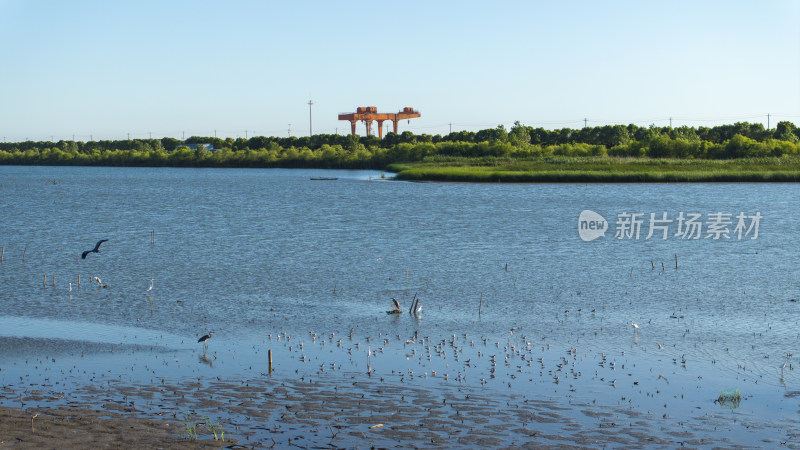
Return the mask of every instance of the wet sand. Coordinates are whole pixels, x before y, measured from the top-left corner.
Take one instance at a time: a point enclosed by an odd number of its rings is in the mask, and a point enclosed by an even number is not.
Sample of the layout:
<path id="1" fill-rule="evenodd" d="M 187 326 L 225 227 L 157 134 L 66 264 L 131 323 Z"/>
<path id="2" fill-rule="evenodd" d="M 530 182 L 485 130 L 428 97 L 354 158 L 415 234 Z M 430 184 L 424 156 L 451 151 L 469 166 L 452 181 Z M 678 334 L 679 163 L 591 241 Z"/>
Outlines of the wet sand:
<path id="1" fill-rule="evenodd" d="M 229 440 L 226 444 L 210 439 L 189 440 L 180 436 L 184 424 L 173 421 L 145 418 L 106 411 L 98 411 L 85 408 L 29 408 L 24 410 L 17 408 L 0 406 L 0 448 L 65 448 L 69 449 L 90 448 L 128 448 L 132 447 L 147 448 L 214 448 L 235 443 Z"/>
<path id="2" fill-rule="evenodd" d="M 723 414 L 678 424 L 657 413 L 644 413 L 631 408 L 574 403 L 566 404 L 560 399 L 535 398 L 483 392 L 478 388 L 445 385 L 411 386 L 387 380 L 354 377 L 303 381 L 271 378 L 247 380 L 206 379 L 151 385 L 129 385 L 122 383 L 81 387 L 69 393 L 3 387 L 0 393 L 0 432 L 3 437 L 0 447 L 72 448 L 99 447 L 226 447 L 234 444 L 249 447 L 426 447 L 537 448 L 560 447 L 648 447 L 713 446 L 734 447 L 738 444 L 723 431 L 731 421 Z M 214 426 L 218 434 L 224 433 L 225 442 L 214 440 L 209 426 L 198 426 L 198 441 L 187 439 L 185 423 L 207 422 Z M 797 435 L 787 441 L 783 439 L 762 440 L 763 446 L 797 448 Z"/>

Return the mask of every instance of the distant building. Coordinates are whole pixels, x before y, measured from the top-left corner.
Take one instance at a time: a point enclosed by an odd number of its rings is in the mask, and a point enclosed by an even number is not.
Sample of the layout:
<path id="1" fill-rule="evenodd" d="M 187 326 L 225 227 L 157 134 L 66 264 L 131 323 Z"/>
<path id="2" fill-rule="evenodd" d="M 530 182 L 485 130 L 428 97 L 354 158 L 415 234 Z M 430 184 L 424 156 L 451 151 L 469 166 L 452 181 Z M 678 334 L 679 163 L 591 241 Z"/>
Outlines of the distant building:
<path id="1" fill-rule="evenodd" d="M 174 150 L 176 150 L 180 147 L 187 147 L 192 150 L 203 149 L 207 150 L 212 152 L 218 150 L 214 148 L 213 144 L 207 143 L 202 143 L 200 144 L 181 144 L 176 146 Z"/>

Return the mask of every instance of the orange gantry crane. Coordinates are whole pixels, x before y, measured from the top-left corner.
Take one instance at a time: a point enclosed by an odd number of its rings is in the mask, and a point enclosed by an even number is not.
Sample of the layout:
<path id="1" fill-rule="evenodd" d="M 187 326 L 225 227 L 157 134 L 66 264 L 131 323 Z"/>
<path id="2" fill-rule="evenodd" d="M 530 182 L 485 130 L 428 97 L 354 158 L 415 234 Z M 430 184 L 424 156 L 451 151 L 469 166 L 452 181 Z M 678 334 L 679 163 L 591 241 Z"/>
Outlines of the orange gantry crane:
<path id="1" fill-rule="evenodd" d="M 378 135 L 382 140 L 382 126 L 384 121 L 388 120 L 393 122 L 393 130 L 396 135 L 398 132 L 398 121 L 401 120 L 421 117 L 419 112 L 410 107 L 405 107 L 397 113 L 378 113 L 376 106 L 369 106 L 367 107 L 358 107 L 356 113 L 346 113 L 337 115 L 339 120 L 348 120 L 351 124 L 351 130 L 352 134 L 356 134 L 356 122 L 363 121 L 366 125 L 367 135 L 371 135 L 372 122 L 377 120 L 378 126 Z"/>

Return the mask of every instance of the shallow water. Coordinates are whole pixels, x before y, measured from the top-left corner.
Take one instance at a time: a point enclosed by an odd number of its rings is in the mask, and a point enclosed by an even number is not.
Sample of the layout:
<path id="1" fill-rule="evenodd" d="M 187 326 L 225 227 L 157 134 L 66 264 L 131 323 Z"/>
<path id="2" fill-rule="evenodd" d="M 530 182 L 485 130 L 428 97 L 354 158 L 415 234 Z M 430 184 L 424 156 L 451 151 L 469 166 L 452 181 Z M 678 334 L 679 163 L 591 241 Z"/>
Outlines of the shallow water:
<path id="1" fill-rule="evenodd" d="M 273 350 L 275 377 L 336 380 L 362 377 L 437 389 L 465 386 L 488 395 L 556 399 L 568 407 L 570 420 L 587 417 L 576 404 L 592 404 L 650 415 L 670 425 L 690 422 L 694 433 L 722 437 L 723 431 L 703 430 L 704 417 L 732 417 L 724 436 L 752 446 L 798 433 L 798 356 L 790 355 L 798 343 L 798 293 L 796 184 L 493 185 L 386 182 L 380 172 L 348 171 L 31 167 L 0 167 L 0 245 L 6 248 L 0 268 L 0 381 L 6 386 L 59 383 L 71 390 L 108 378 L 135 384 L 154 380 L 257 379 L 267 372 L 266 352 Z M 761 214 L 758 239 L 679 239 L 673 222 L 668 239 L 646 238 L 650 213 L 675 219 L 681 213 L 730 213 L 735 227 L 737 214 Z M 600 213 L 613 228 L 601 239 L 585 243 L 578 236 L 578 215 L 586 208 Z M 622 212 L 645 213 L 640 239 L 614 239 L 614 223 Z M 720 391 L 739 388 L 744 398 L 735 410 L 714 402 Z M 400 301 L 404 314 L 387 315 L 392 296 Z M 415 294 L 421 299 L 422 314 L 406 313 Z M 196 338 L 214 329 L 206 354 Z M 79 258 L 101 238 L 108 238 L 98 253 Z M 319 177 L 338 177 L 338 181 L 310 181 Z M 107 289 L 89 280 L 98 275 Z"/>

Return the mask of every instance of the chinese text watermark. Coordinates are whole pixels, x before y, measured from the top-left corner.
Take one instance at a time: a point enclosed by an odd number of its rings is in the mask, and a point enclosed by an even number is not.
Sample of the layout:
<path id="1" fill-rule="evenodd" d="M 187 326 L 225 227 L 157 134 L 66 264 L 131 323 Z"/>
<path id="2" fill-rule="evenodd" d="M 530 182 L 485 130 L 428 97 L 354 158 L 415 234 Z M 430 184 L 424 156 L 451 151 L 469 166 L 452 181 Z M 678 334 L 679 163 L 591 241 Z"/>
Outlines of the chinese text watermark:
<path id="1" fill-rule="evenodd" d="M 620 240 L 641 240 L 660 239 L 665 240 L 671 237 L 686 240 L 708 239 L 715 240 L 741 240 L 758 238 L 760 222 L 763 216 L 758 211 L 751 215 L 740 212 L 736 215 L 725 212 L 716 212 L 704 214 L 696 212 L 680 212 L 675 216 L 670 217 L 667 212 L 655 213 L 630 213 L 625 211 L 616 215 L 614 238 Z M 591 210 L 584 210 L 579 214 L 578 229 L 580 238 L 584 241 L 591 241 L 605 235 L 610 223 L 601 215 Z"/>

